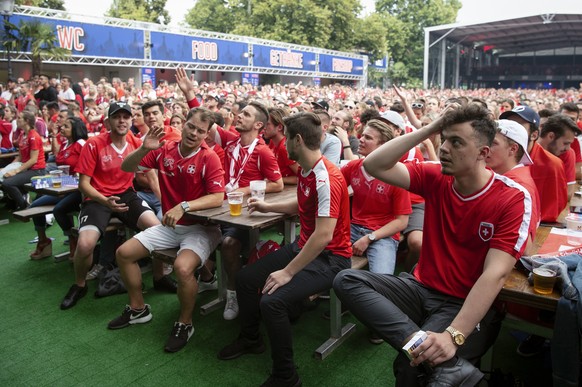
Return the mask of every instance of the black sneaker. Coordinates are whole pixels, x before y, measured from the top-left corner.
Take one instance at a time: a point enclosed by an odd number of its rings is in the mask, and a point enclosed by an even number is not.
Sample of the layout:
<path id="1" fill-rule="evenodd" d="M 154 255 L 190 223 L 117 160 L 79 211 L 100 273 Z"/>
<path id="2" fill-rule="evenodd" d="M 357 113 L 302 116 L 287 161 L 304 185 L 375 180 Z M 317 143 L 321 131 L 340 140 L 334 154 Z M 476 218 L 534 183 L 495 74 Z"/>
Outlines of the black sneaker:
<path id="1" fill-rule="evenodd" d="M 108 323 L 108 329 L 119 329 L 135 324 L 139 324 L 149 322 L 153 317 L 150 311 L 150 305 L 146 304 L 142 310 L 136 310 L 127 305 L 121 315 Z"/>
<path id="2" fill-rule="evenodd" d="M 520 356 L 525 357 L 532 357 L 539 354 L 543 351 L 546 340 L 545 338 L 540 336 L 534 335 L 530 335 L 523 341 L 518 346 L 516 351 Z"/>
<path id="3" fill-rule="evenodd" d="M 462 387 L 472 387 L 477 385 L 484 376 L 483 373 L 469 362 L 461 358 L 457 358 L 455 365 L 449 367 L 443 366 L 439 366 L 435 367 L 433 372 L 428 381 L 427 386 L 430 387 L 457 386 Z"/>
<path id="4" fill-rule="evenodd" d="M 246 339 L 241 336 L 239 336 L 236 340 L 222 349 L 218 354 L 218 358 L 222 360 L 229 360 L 237 358 L 245 354 L 260 354 L 264 352 L 266 348 L 261 337 L 254 341 Z"/>
<path id="5" fill-rule="evenodd" d="M 377 345 L 381 344 L 385 341 L 375 332 L 370 330 L 368 338 L 370 343 Z"/>
<path id="6" fill-rule="evenodd" d="M 302 382 L 297 373 L 298 372 L 294 372 L 294 375 L 289 378 L 285 379 L 281 378 L 272 375 L 260 386 L 263 387 L 302 387 Z"/>
<path id="7" fill-rule="evenodd" d="M 177 282 L 168 275 L 166 275 L 159 279 L 160 280 L 155 280 L 153 281 L 154 289 L 159 291 L 163 291 L 171 293 L 177 293 Z"/>
<path id="8" fill-rule="evenodd" d="M 164 350 L 172 353 L 177 352 L 183 348 L 188 342 L 194 332 L 194 327 L 190 324 L 184 324 L 179 322 L 175 322 L 173 328 L 169 337 L 165 345 Z"/>
<path id="9" fill-rule="evenodd" d="M 77 286 L 79 285 L 74 284 L 70 288 L 63 300 L 60 307 L 63 311 L 72 307 L 82 298 L 87 294 L 88 288 L 87 286 L 83 287 Z"/>

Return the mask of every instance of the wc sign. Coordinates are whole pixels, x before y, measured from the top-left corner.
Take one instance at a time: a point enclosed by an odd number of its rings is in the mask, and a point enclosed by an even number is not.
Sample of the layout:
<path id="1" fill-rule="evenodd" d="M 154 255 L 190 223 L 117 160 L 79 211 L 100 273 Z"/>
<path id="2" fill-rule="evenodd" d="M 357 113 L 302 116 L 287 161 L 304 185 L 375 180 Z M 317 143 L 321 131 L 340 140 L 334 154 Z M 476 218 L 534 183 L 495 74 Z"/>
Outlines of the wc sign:
<path id="1" fill-rule="evenodd" d="M 85 32 L 83 28 L 71 26 L 57 25 L 57 35 L 60 47 L 72 51 L 84 51 L 86 45 L 80 41 L 85 36 Z"/>

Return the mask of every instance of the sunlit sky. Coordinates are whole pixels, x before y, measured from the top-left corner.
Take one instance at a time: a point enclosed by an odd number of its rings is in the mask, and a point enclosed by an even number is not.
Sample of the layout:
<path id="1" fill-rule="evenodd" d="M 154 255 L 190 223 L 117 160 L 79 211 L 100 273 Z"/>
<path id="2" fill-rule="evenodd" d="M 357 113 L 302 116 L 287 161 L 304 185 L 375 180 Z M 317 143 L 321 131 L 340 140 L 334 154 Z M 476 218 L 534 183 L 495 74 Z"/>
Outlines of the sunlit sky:
<path id="1" fill-rule="evenodd" d="M 566 12 L 571 13 L 582 13 L 582 1 L 578 0 L 529 0 L 528 2 L 518 1 L 496 0 L 480 1 L 482 0 L 460 0 L 463 5 L 458 14 L 457 22 L 468 23 L 523 16 L 547 12 L 552 13 Z M 65 0 L 65 7 L 69 12 L 88 15 L 103 15 L 110 7 L 112 0 L 89 1 L 73 0 Z M 196 1 L 176 0 L 167 0 L 166 6 L 172 19 L 171 25 L 176 25 L 183 21 L 186 11 L 194 5 Z M 362 0 L 366 12 L 373 12 L 374 8 L 374 0 Z"/>

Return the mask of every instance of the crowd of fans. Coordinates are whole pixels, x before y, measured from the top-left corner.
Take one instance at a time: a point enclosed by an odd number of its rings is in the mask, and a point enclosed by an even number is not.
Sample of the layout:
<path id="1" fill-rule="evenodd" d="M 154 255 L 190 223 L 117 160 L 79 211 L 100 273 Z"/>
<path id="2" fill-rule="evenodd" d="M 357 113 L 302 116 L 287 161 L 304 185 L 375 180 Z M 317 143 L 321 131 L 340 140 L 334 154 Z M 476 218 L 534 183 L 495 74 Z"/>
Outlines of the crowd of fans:
<path id="1" fill-rule="evenodd" d="M 121 315 L 108 324 L 112 330 L 151 320 L 150 306 L 144 303 L 137 261 L 155 250 L 180 246 L 175 265 L 177 284 L 154 259 L 154 289 L 177 293 L 181 303 L 180 315 L 165 346 L 167 352 L 179 351 L 193 335 L 192 314 L 196 293 L 217 287 L 211 253 L 219 245 L 227 274 L 227 300 L 223 316 L 230 321 L 240 315 L 242 328 L 239 338 L 218 353 L 226 361 L 247 353 L 261 353 L 265 348 L 258 330 L 258 317 L 261 313 L 268 329 L 273 354 L 273 374 L 264 385 L 301 385 L 293 363 L 291 334 L 286 314 L 294 308 L 296 300 L 330 288 L 338 271 L 348 268 L 351 255 L 367 255 L 370 272 L 375 275 L 393 275 L 399 243 L 406 244 L 406 268 L 420 262 L 415 272 L 434 288 L 425 291 L 449 301 L 452 297 L 493 302 L 473 294 L 472 286 L 484 280 L 481 272 L 473 272 L 469 284 L 463 277 L 442 287 L 436 274 L 440 267 L 426 258 L 426 242 L 434 250 L 448 237 L 444 229 L 452 226 L 442 219 L 436 220 L 434 206 L 450 211 L 450 196 L 463 195 L 461 187 L 474 194 L 474 185 L 466 183 L 477 180 L 484 190 L 491 188 L 508 200 L 499 205 L 507 209 L 502 217 L 514 217 L 507 223 L 498 220 L 518 240 L 494 258 L 508 263 L 505 254 L 517 257 L 533 243 L 539 222 L 555 222 L 565 208 L 582 163 L 579 138 L 582 90 L 405 90 L 395 86 L 386 90 L 332 84 L 325 86 L 286 84 L 255 86 L 233 82 L 194 82 L 181 67 L 176 70 L 176 80 L 161 80 L 155 89 L 148 81 L 139 86 L 130 77 L 127 81 L 103 77 L 97 82 L 84 78 L 81 83 L 64 76 L 59 80 L 43 75 L 25 82 L 23 79 L 9 79 L 0 96 L 0 146 L 3 153 L 15 153 L 16 160 L 0 171 L 7 207 L 17 210 L 54 203 L 54 216 L 67 237 L 75 266 L 75 282 L 61 303 L 61 309 L 71 309 L 88 291 L 86 281 L 95 279 L 105 264 L 100 260 L 91 268 L 93 250 L 113 212 L 128 226 L 143 231 L 117 249 L 116 259 L 131 300 Z M 251 180 L 266 180 L 266 192 L 280 192 L 285 185 L 298 185 L 298 198 L 287 207 L 249 201 L 249 210 L 296 213 L 299 210 L 301 234 L 297 241 L 286 241 L 285 247 L 271 257 L 275 263 L 258 263 L 242 268 L 241 253 L 249 250 L 248 237 L 239 229 L 215 227 L 190 221 L 184 213 L 221 205 L 225 193 L 237 191 L 249 194 Z M 353 282 L 376 282 L 380 277 L 366 278 L 352 273 L 337 276 L 334 287 L 360 320 L 370 328 L 370 342 L 393 344 L 404 337 L 375 320 L 373 310 L 354 300 L 350 289 L 369 295 L 365 286 L 354 287 Z M 67 164 L 72 172 L 80 174 L 79 191 L 64 198 L 39 197 L 31 204 L 23 186 L 33 177 Z M 443 336 L 450 342 L 449 333 L 459 348 L 486 311 L 461 313 L 471 323 L 451 319 L 465 308 L 461 301 L 443 327 L 450 324 Z M 30 256 L 35 261 L 53 255 L 44 217 L 34 219 L 39 242 Z M 460 358 L 432 359 L 476 381 L 480 373 Z M 443 202 L 428 199 L 422 178 L 435 179 L 435 184 L 452 184 L 460 193 L 442 190 Z M 408 372 L 409 360 L 397 359 L 394 367 L 413 379 L 418 372 Z M 494 229 L 492 222 L 478 227 L 481 239 L 487 243 Z M 473 239 L 479 260 L 491 259 L 486 246 Z M 480 345 L 465 353 L 472 363 L 487 349 Z M 71 213 L 79 210 L 79 236 L 73 236 Z M 469 136 L 460 127 L 468 122 L 475 122 L 475 136 Z M 441 231 L 426 238 L 423 232 L 425 222 Z M 260 313 L 256 287 L 264 286 Z M 450 240 L 452 256 L 464 247 Z M 353 201 L 350 210 L 346 184 L 353 188 Z M 414 353 L 417 358 L 428 359 L 431 351 Z M 473 155 L 459 149 L 482 149 Z M 490 188 L 483 188 L 493 169 Z M 447 254 L 437 255 L 443 265 Z M 441 161 L 441 166 L 420 161 Z M 274 292 L 285 285 L 286 292 Z M 327 181 L 326 190 L 318 183 Z"/>

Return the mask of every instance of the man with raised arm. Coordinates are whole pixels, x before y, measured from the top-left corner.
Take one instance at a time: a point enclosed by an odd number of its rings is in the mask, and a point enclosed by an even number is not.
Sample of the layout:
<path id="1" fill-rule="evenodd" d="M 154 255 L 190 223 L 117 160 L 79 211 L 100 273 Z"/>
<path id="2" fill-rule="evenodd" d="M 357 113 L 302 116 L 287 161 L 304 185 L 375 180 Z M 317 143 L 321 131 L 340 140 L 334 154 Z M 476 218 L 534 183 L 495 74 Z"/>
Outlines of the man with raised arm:
<path id="1" fill-rule="evenodd" d="M 174 267 L 178 281 L 178 296 L 181 306 L 180 315 L 173 328 L 164 348 L 168 352 L 177 352 L 185 346 L 194 332 L 192 324 L 192 315 L 198 290 L 198 284 L 194 275 L 195 269 L 203 265 L 210 254 L 216 249 L 221 238 L 219 226 L 204 225 L 188 216 L 188 211 L 201 210 L 222 205 L 224 193 L 224 173 L 219 158 L 204 142 L 210 128 L 214 122 L 212 113 L 206 109 L 196 108 L 190 111 L 182 132 L 182 140 L 178 143 L 171 141 L 165 142 L 160 140 L 165 134 L 163 125 L 152 128 L 145 138 L 142 146 L 130 154 L 124 161 L 122 165 L 123 170 L 129 172 L 139 169 L 157 169 L 159 173 L 163 215 L 162 224 L 148 229 L 124 243 L 118 250 L 116 256 L 124 282 L 128 290 L 129 302 L 121 315 L 108 324 L 108 329 L 119 329 L 134 324 L 145 323 L 151 320 L 150 306 L 143 302 L 141 272 L 137 261 L 153 251 L 179 247 Z"/>
<path id="2" fill-rule="evenodd" d="M 341 271 L 334 281 L 334 289 L 353 314 L 400 352 L 393 365 L 397 386 L 414 386 L 424 382 L 431 386 L 474 386 L 484 376 L 474 365 L 493 343 L 500 328 L 501 317 L 492 305 L 515 263 L 525 248 L 531 216 L 531 198 L 526 189 L 508 178 L 493 173 L 485 164 L 496 129 L 486 110 L 476 105 L 460 108 L 449 107 L 443 116 L 421 129 L 390 141 L 368 156 L 363 163 L 366 171 L 376 178 L 423 196 L 426 201 L 424 234 L 420 258 L 413 274 L 403 273 L 397 276 L 350 270 Z M 439 162 L 420 162 L 403 164 L 398 161 L 403 154 L 438 131 L 443 136 Z M 406 356 L 403 347 L 420 331 L 427 331 L 426 339 Z"/>

